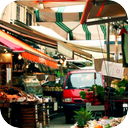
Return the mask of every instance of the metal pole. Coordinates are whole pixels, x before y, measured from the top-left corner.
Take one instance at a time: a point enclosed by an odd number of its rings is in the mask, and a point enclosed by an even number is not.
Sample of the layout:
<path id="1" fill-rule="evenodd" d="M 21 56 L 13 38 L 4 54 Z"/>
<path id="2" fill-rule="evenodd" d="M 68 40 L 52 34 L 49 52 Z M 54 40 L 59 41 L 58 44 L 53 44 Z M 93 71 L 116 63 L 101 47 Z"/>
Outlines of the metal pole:
<path id="1" fill-rule="evenodd" d="M 118 46 L 117 35 L 115 35 L 115 62 L 118 63 Z"/>
<path id="2" fill-rule="evenodd" d="M 110 61 L 110 46 L 109 37 L 109 33 L 110 23 L 107 23 L 107 27 L 106 31 L 107 29 L 106 34 L 106 40 L 107 54 L 107 61 Z M 106 68 L 108 69 L 107 72 L 108 76 L 107 77 L 107 86 L 109 87 L 110 86 L 110 82 L 109 71 L 109 67 Z"/>

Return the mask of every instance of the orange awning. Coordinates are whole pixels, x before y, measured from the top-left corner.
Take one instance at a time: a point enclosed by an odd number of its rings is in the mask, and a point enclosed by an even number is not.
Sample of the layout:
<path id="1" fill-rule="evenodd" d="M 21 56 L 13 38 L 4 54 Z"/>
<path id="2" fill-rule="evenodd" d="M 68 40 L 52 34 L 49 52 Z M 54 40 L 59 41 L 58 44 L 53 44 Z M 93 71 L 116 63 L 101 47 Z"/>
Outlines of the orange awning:
<path id="1" fill-rule="evenodd" d="M 116 2 L 111 1 L 107 0 L 102 1 L 96 0 L 86 0 L 86 1 L 83 13 L 82 12 L 82 16 L 80 22 L 81 24 L 85 24 L 87 21 L 87 19 L 99 18 L 108 17 L 122 17 L 126 16 L 126 12 L 124 8 L 119 4 Z M 99 6 L 98 4 L 99 2 Z M 101 6 L 100 4 L 101 2 Z"/>
<path id="2" fill-rule="evenodd" d="M 18 45 L 23 48 L 25 52 L 21 53 L 22 57 L 37 63 L 42 63 L 50 67 L 57 68 L 58 68 L 57 63 L 57 61 L 43 53 L 37 50 L 25 43 L 9 34 L 4 32 L 5 31 L 0 30 L 0 36 L 13 43 L 14 44 Z"/>

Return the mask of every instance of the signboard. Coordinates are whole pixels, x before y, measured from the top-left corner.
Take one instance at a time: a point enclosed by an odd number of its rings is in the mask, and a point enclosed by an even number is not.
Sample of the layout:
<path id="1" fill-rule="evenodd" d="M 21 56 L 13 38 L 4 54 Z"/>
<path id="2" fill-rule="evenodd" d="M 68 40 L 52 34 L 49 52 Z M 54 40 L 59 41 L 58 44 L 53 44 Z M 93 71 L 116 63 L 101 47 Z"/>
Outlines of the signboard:
<path id="1" fill-rule="evenodd" d="M 94 59 L 95 70 L 97 71 L 101 71 L 102 64 L 103 60 L 103 58 L 99 59 Z"/>
<path id="2" fill-rule="evenodd" d="M 123 65 L 119 63 L 110 62 L 106 61 L 104 61 L 103 60 L 102 65 L 101 71 L 103 75 L 108 76 L 119 78 L 123 79 L 121 78 L 123 78 L 124 70 Z"/>
<path id="3" fill-rule="evenodd" d="M 102 65 L 103 60 L 107 60 L 107 58 L 102 59 L 104 58 L 96 58 L 98 59 L 94 59 L 95 70 L 97 71 L 101 71 Z M 110 61 L 113 62 L 113 58 L 114 57 L 110 58 Z"/>

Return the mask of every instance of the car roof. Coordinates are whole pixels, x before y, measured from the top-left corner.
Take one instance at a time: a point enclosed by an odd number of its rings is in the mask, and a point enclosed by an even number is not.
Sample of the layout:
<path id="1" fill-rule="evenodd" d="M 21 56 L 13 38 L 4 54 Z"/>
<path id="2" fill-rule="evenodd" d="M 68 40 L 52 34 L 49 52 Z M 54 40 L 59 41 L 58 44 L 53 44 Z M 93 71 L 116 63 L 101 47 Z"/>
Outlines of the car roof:
<path id="1" fill-rule="evenodd" d="M 96 70 L 92 69 L 84 69 L 86 70 L 82 69 L 84 70 L 75 70 L 68 72 L 71 73 L 83 73 L 86 72 L 84 73 L 89 72 L 96 72 Z"/>

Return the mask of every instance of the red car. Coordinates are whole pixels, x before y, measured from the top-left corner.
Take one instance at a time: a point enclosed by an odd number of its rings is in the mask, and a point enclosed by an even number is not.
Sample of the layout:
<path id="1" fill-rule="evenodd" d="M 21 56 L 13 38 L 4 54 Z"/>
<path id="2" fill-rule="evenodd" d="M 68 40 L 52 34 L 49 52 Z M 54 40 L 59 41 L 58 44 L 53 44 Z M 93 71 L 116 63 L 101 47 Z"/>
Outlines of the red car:
<path id="1" fill-rule="evenodd" d="M 104 87 L 105 87 L 105 84 L 103 76 L 100 72 L 96 72 L 95 70 L 89 69 L 91 70 L 87 69 L 89 70 L 85 69 L 87 70 L 76 70 L 69 72 L 66 78 L 63 89 L 63 107 L 65 115 L 66 123 L 70 123 L 72 118 L 73 118 L 74 112 L 74 110 L 79 110 L 81 107 L 82 106 L 86 108 L 86 104 L 83 104 L 83 101 L 81 97 L 80 96 L 79 92 L 85 90 L 83 91 L 87 91 L 91 86 L 95 84 L 100 85 Z"/>

